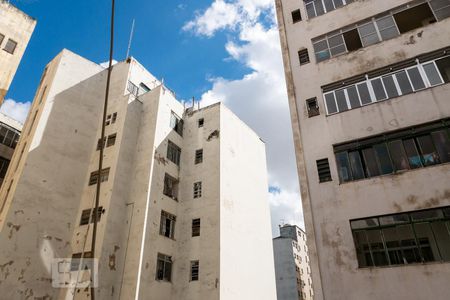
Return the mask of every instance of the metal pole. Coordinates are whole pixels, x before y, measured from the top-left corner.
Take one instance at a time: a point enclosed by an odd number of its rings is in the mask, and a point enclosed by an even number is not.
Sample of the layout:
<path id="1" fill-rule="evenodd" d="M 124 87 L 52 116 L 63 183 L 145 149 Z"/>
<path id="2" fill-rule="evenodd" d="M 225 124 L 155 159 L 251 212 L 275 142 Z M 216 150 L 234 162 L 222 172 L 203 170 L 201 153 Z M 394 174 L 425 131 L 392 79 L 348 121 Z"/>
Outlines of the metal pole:
<path id="1" fill-rule="evenodd" d="M 101 135 L 99 159 L 96 192 L 95 206 L 94 210 L 93 227 L 92 239 L 91 248 L 91 255 L 92 259 L 95 259 L 95 250 L 97 229 L 98 215 L 99 202 L 100 198 L 102 170 L 103 164 L 104 145 L 105 139 L 105 126 L 107 114 L 108 103 L 110 83 L 112 67 L 113 56 L 114 34 L 114 20 L 115 4 L 115 0 L 111 0 L 111 17 L 110 40 L 109 63 L 107 74 L 106 88 L 103 111 L 103 115 L 101 127 Z M 95 300 L 95 290 L 92 284 L 92 280 L 91 281 L 91 299 Z M 92 269 L 91 271 L 91 280 L 93 278 Z"/>

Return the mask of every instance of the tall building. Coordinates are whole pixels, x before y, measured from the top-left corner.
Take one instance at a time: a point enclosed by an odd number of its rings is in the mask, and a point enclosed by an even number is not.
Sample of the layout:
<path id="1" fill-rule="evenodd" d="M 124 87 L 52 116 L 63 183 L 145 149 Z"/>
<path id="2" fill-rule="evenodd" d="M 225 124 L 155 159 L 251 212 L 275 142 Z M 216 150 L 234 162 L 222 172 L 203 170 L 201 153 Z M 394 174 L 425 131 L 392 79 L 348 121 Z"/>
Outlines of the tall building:
<path id="1" fill-rule="evenodd" d="M 276 6 L 291 116 L 311 264 L 315 299 L 448 299 L 450 266 L 450 163 L 450 0 L 403 0 L 381 1 L 317 0 L 310 1 L 276 0 Z"/>
<path id="2" fill-rule="evenodd" d="M 36 25 L 36 20 L 26 14 L 5 0 L 0 0 L 0 72 L 0 105 L 1 105 L 12 81 L 33 32 Z"/>
<path id="3" fill-rule="evenodd" d="M 13 169 L 8 174 L 0 194 L 2 200 L 0 244 L 1 279 L 0 294 L 8 299 L 22 299 L 31 294 L 38 298 L 67 299 L 89 299 L 90 289 L 54 289 L 51 268 L 55 258 L 72 258 L 70 269 L 63 269 L 71 279 L 80 281 L 90 274 L 75 259 L 91 257 L 92 214 L 97 213 L 99 219 L 95 257 L 99 259 L 96 299 L 272 299 L 276 297 L 270 218 L 267 196 L 268 191 L 264 144 L 256 134 L 221 103 L 202 108 L 184 107 L 166 87 L 132 58 L 113 65 L 106 129 L 103 170 L 97 173 L 100 144 L 101 119 L 107 70 L 65 49 L 47 65 L 11 164 Z M 93 211 L 97 179 L 102 181 L 100 207 L 97 212 Z"/>
<path id="4" fill-rule="evenodd" d="M 306 234 L 302 229 L 295 225 L 286 225 L 280 226 L 280 236 L 273 239 L 273 243 L 275 266 L 275 270 L 277 294 L 277 300 L 312 300 L 314 297 L 311 278 L 311 270 L 309 264 L 308 250 L 306 243 Z"/>
<path id="5" fill-rule="evenodd" d="M 5 177 L 8 168 L 15 149 L 19 139 L 23 124 L 0 112 L 0 187 Z"/>

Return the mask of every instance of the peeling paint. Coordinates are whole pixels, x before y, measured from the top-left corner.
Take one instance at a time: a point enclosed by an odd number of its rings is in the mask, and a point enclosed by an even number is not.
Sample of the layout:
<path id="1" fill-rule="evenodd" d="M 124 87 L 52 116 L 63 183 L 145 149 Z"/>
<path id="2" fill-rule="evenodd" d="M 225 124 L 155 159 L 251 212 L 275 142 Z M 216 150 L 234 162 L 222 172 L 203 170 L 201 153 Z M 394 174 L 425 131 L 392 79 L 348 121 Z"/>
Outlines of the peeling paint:
<path id="1" fill-rule="evenodd" d="M 11 239 L 13 235 L 13 231 L 15 230 L 16 232 L 20 230 L 21 226 L 22 225 L 16 225 L 10 222 L 8 222 L 7 225 L 10 229 L 10 231 L 8 237 L 10 239 Z"/>

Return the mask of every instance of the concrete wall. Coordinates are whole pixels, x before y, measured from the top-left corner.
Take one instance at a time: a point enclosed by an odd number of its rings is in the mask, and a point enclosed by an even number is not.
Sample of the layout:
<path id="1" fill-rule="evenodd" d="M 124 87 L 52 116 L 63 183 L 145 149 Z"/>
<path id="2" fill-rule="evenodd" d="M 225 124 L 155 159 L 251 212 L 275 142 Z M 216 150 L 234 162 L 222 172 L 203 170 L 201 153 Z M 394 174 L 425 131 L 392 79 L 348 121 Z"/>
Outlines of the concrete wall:
<path id="1" fill-rule="evenodd" d="M 276 285 L 277 295 L 277 300 L 296 300 L 301 299 L 298 294 L 297 277 L 296 266 L 293 255 L 293 248 L 292 244 L 293 240 L 289 238 L 282 238 L 280 237 L 273 240 L 273 245 L 275 268 Z"/>
<path id="2" fill-rule="evenodd" d="M 8 53 L 5 51 L 0 51 L 0 65 L 2 66 L 0 70 L 0 105 L 1 105 L 12 81 L 25 50 L 36 25 L 36 21 L 14 6 L 7 1 L 1 0 L 0 3 L 0 34 L 5 36 L 0 46 L 3 50 L 9 38 L 17 43 L 17 46 L 13 54 Z"/>
<path id="3" fill-rule="evenodd" d="M 440 119 L 450 116 L 450 106 L 448 100 L 450 86 L 446 84 L 349 111 L 329 116 L 325 115 L 321 86 L 445 47 L 450 44 L 450 18 L 409 32 L 389 40 L 321 62 L 316 63 L 311 39 L 407 3 L 403 0 L 387 1 L 358 1 L 316 18 L 306 20 L 306 11 L 301 1 L 277 1 L 278 16 L 284 60 L 302 196 L 312 266 L 314 289 L 317 299 L 368 299 L 379 298 L 446 299 L 448 292 L 446 281 L 450 272 L 450 265 L 446 263 L 363 269 L 358 268 L 354 245 L 349 223 L 350 219 L 446 205 L 450 204 L 448 181 L 450 166 L 446 164 L 354 182 L 339 184 L 332 145 L 393 130 Z M 319 183 L 317 172 L 316 159 L 329 158 L 333 182 Z M 305 100 L 317 96 L 321 115 L 308 119 Z M 297 51 L 305 46 L 308 50 L 311 63 L 299 66 Z M 291 11 L 300 8 L 304 21 L 292 24 Z"/>

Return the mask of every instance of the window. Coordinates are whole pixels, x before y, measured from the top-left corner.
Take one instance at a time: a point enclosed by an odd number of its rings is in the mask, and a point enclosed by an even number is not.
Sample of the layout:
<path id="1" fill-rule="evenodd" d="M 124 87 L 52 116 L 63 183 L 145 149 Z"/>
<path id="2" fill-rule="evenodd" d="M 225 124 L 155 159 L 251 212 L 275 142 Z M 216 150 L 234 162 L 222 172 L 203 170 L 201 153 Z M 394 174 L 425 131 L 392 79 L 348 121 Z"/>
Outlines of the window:
<path id="1" fill-rule="evenodd" d="M 114 145 L 116 140 L 116 134 L 112 134 L 108 136 L 107 140 L 106 147 L 109 147 Z"/>
<path id="2" fill-rule="evenodd" d="M 394 14 L 394 18 L 400 32 L 400 33 L 404 33 L 411 30 L 422 27 L 428 24 L 436 22 L 436 20 L 430 7 L 428 3 L 423 3 L 423 4 L 404 10 L 398 13 Z"/>
<path id="3" fill-rule="evenodd" d="M 192 237 L 200 236 L 200 223 L 201 223 L 200 219 L 193 219 L 192 222 Z"/>
<path id="4" fill-rule="evenodd" d="M 424 167 L 432 165 L 450 162 L 450 124 L 446 120 L 428 125 L 420 126 L 378 136 L 334 146 L 337 166 L 340 182 L 344 182 L 366 178 L 374 177 L 386 174 Z"/>
<path id="5" fill-rule="evenodd" d="M 0 122 L 0 143 L 8 147 L 15 149 L 16 146 L 18 142 L 20 136 L 20 132 L 13 128 L 7 125 Z"/>
<path id="6" fill-rule="evenodd" d="M 98 139 L 97 146 L 96 150 L 100 150 L 102 147 L 103 144 L 103 146 L 106 145 L 106 141 L 107 137 L 106 136 L 103 140 L 103 143 L 102 143 L 102 139 L 100 139 L 102 138 Z"/>
<path id="7" fill-rule="evenodd" d="M 171 113 L 170 126 L 174 131 L 176 131 L 181 137 L 183 134 L 183 120 L 179 117 L 173 112 Z"/>
<path id="8" fill-rule="evenodd" d="M 437 261 L 450 261 L 450 215 L 444 214 L 450 207 L 444 207 L 425 210 L 394 214 L 355 220 L 351 220 L 350 223 L 353 234 L 359 267 L 373 267 L 391 265 L 399 265 Z"/>
<path id="9" fill-rule="evenodd" d="M 295 10 L 291 12 L 292 18 L 293 23 L 296 23 L 302 20 L 301 15 L 300 9 L 296 9 L 298 10 Z"/>
<path id="10" fill-rule="evenodd" d="M 168 141 L 167 154 L 167 158 L 174 163 L 179 166 L 180 164 L 181 148 L 180 148 L 172 142 L 170 141 Z"/>
<path id="11" fill-rule="evenodd" d="M 2 49 L 5 51 L 11 54 L 14 54 L 14 52 L 17 46 L 17 42 L 14 41 L 10 39 L 9 38 L 4 48 Z"/>
<path id="12" fill-rule="evenodd" d="M 299 50 L 298 53 L 300 65 L 302 65 L 306 64 L 310 62 L 308 51 L 307 49 L 301 49 L 303 50 Z"/>
<path id="13" fill-rule="evenodd" d="M 145 94 L 146 93 L 150 91 L 151 90 L 148 86 L 141 82 L 139 85 L 139 95 Z"/>
<path id="14" fill-rule="evenodd" d="M 198 281 L 199 279 L 199 261 L 197 260 L 195 261 L 191 261 L 190 264 L 190 281 Z"/>
<path id="15" fill-rule="evenodd" d="M 176 216 L 164 211 L 161 211 L 160 230 L 160 235 L 162 235 L 169 238 L 174 238 L 174 232 L 175 228 Z"/>
<path id="16" fill-rule="evenodd" d="M 193 188 L 193 197 L 196 198 L 200 198 L 202 195 L 202 182 L 195 182 Z"/>
<path id="17" fill-rule="evenodd" d="M 304 0 L 308 17 L 309 19 L 322 15 L 326 13 L 353 2 L 353 0 Z"/>
<path id="18" fill-rule="evenodd" d="M 117 117 L 117 113 L 115 111 L 115 113 L 107 115 L 106 122 L 105 121 L 105 126 L 107 126 L 111 124 L 114 124 L 116 121 Z"/>
<path id="19" fill-rule="evenodd" d="M 341 87 L 323 94 L 324 100 L 328 115 L 356 108 L 373 103 L 408 94 L 445 83 L 450 82 L 450 56 L 425 62 L 393 72 L 386 68 L 387 74 L 364 80 L 343 88 Z"/>
<path id="20" fill-rule="evenodd" d="M 199 119 L 198 120 L 198 126 L 199 128 L 204 126 L 204 120 L 205 119 L 201 118 Z"/>
<path id="21" fill-rule="evenodd" d="M 317 99 L 315 96 L 314 98 L 310 98 L 306 100 L 306 104 L 308 113 L 308 117 L 311 117 L 316 116 L 320 114 L 319 109 L 318 102 L 317 104 Z"/>
<path id="22" fill-rule="evenodd" d="M 87 270 L 92 270 L 92 260 L 89 259 L 93 257 L 91 252 L 84 252 L 84 256 L 83 253 L 74 253 L 72 256 L 70 271 Z M 80 265 L 82 257 L 83 257 L 83 264 L 81 267 Z"/>
<path id="23" fill-rule="evenodd" d="M 164 179 L 164 187 L 163 194 L 177 201 L 177 200 L 179 181 L 166 173 Z"/>
<path id="24" fill-rule="evenodd" d="M 131 94 L 137 97 L 139 94 L 139 87 L 135 85 L 135 84 L 130 81 L 128 81 L 127 90 Z"/>
<path id="25" fill-rule="evenodd" d="M 89 185 L 92 185 L 97 184 L 98 178 L 98 171 L 95 171 L 91 173 L 89 181 Z M 106 169 L 102 169 L 101 174 L 101 182 L 104 182 L 108 180 L 110 168 L 104 168 Z"/>
<path id="26" fill-rule="evenodd" d="M 429 3 L 434 13 L 434 14 L 439 21 L 444 19 L 448 17 L 450 17 L 450 4 L 448 1 L 444 0 L 430 0 Z"/>
<path id="27" fill-rule="evenodd" d="M 200 150 L 196 150 L 195 155 L 195 164 L 198 164 L 203 162 L 203 149 L 198 149 Z"/>
<path id="28" fill-rule="evenodd" d="M 330 181 L 332 180 L 329 166 L 329 162 L 327 158 L 319 160 L 316 161 L 316 163 L 318 172 L 319 180 L 320 183 Z"/>
<path id="29" fill-rule="evenodd" d="M 93 209 L 86 209 L 82 211 L 80 222 L 79 226 L 89 224 L 89 220 L 90 220 L 92 224 L 94 221 L 94 213 L 90 214 L 95 210 Z M 97 212 L 97 222 L 99 222 L 101 218 L 101 216 L 104 212 L 103 207 L 99 206 Z"/>
<path id="30" fill-rule="evenodd" d="M 111 124 L 114 124 L 116 121 L 117 117 L 117 113 L 116 112 L 112 114 L 112 117 Z"/>
<path id="31" fill-rule="evenodd" d="M 157 258 L 157 259 L 156 280 L 161 281 L 165 281 L 170 282 L 171 280 L 172 264 L 172 257 L 164 254 L 158 253 Z"/>
<path id="32" fill-rule="evenodd" d="M 3 41 L 5 36 L 4 35 L 0 33 L 0 47 Z"/>
<path id="33" fill-rule="evenodd" d="M 0 183 L 5 178 L 7 170 L 9 166 L 10 162 L 11 161 L 5 158 L 1 157 L 0 158 Z"/>

